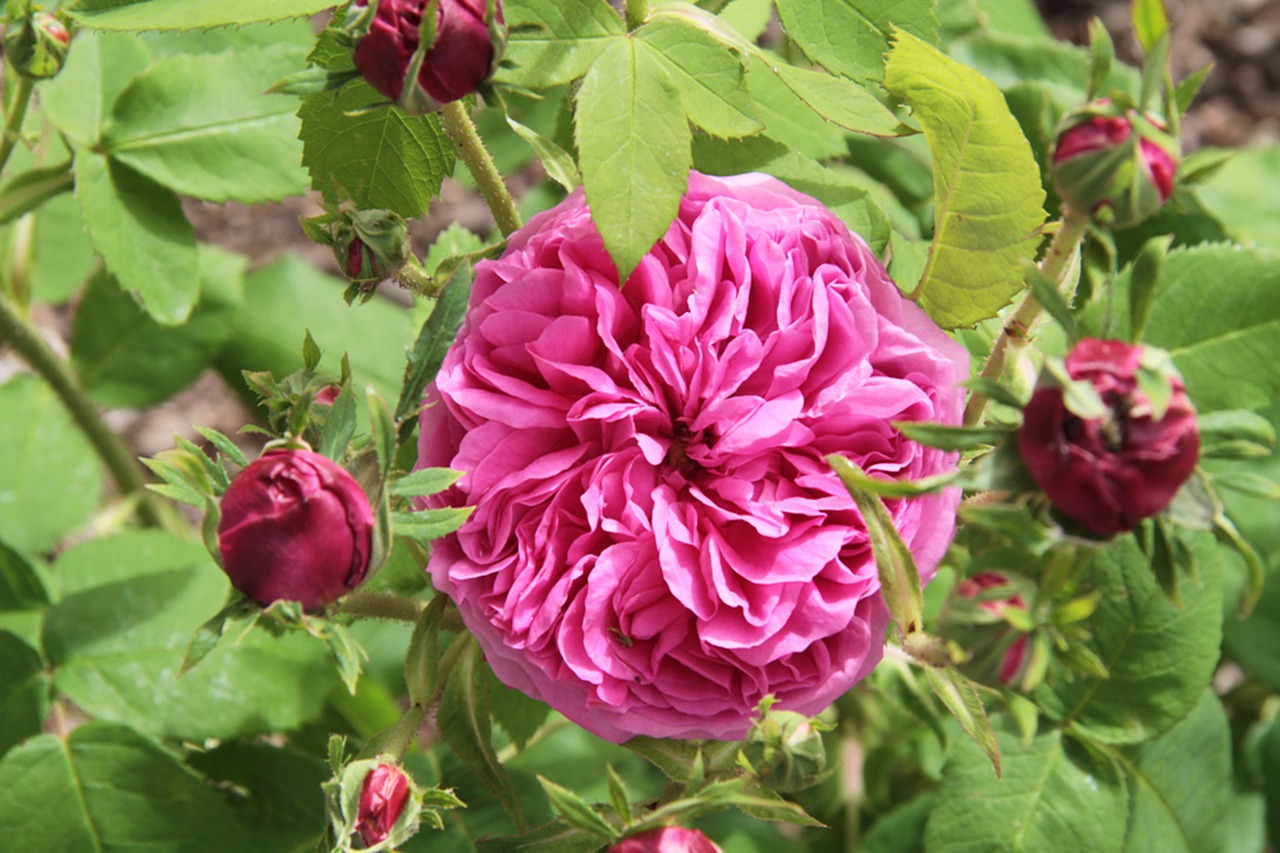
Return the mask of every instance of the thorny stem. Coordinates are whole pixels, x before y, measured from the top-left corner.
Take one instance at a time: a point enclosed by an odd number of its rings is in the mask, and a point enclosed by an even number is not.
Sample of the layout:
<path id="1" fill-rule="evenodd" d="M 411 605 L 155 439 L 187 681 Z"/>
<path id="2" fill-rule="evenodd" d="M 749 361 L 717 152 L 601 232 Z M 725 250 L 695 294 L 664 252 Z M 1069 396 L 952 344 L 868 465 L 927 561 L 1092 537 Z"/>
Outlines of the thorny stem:
<path id="1" fill-rule="evenodd" d="M 635 29 L 643 25 L 648 18 L 649 10 L 649 4 L 648 0 L 626 0 L 625 7 L 625 18 L 628 29 Z"/>
<path id="2" fill-rule="evenodd" d="M 336 605 L 337 611 L 356 617 L 383 619 L 416 623 L 421 613 L 421 606 L 417 601 L 394 594 L 357 590 L 343 597 Z"/>
<path id="3" fill-rule="evenodd" d="M 446 103 L 440 114 L 444 128 L 455 148 L 473 176 L 495 219 L 496 224 L 504 236 L 508 236 L 523 225 L 514 201 L 482 140 L 462 100 Z"/>
<path id="4" fill-rule="evenodd" d="M 104 422 L 96 406 L 88 397 L 73 374 L 36 331 L 23 320 L 7 298 L 0 296 L 0 341 L 9 344 L 18 356 L 43 378 L 54 391 L 108 469 L 123 496 L 140 495 L 138 513 L 147 526 L 162 526 L 176 531 L 186 527 L 166 504 L 157 502 L 156 497 L 145 490 L 145 473 L 128 446 Z"/>
<path id="5" fill-rule="evenodd" d="M 34 80 L 14 73 L 11 66 L 5 70 L 17 80 L 17 88 L 5 113 L 3 135 L 0 139 L 0 172 L 3 170 L 18 141 L 21 137 L 21 131 L 34 86 Z"/>
<path id="6" fill-rule="evenodd" d="M 1033 325 L 1043 311 L 1043 307 L 1029 288 L 1021 301 L 1007 320 L 980 374 L 982 378 L 997 382 L 1003 373 L 1006 364 L 1017 359 L 1023 349 L 1029 344 Z M 1064 274 L 1088 227 L 1088 217 L 1066 207 L 1061 224 L 1040 264 L 1041 271 L 1062 289 Z M 963 421 L 965 425 L 975 425 L 981 422 L 989 401 L 985 395 L 975 391 L 965 409 Z"/>

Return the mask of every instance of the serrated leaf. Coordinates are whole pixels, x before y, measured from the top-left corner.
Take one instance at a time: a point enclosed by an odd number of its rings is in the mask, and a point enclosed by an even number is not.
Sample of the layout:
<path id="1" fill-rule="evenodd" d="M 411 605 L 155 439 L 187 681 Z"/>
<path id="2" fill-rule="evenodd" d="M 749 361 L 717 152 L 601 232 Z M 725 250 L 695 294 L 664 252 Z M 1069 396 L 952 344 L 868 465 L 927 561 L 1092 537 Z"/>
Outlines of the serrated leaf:
<path id="1" fill-rule="evenodd" d="M 556 143 L 507 115 L 506 121 L 509 127 L 529 145 L 537 156 L 548 176 L 566 190 L 570 192 L 581 184 L 581 177 L 572 156 Z"/>
<path id="2" fill-rule="evenodd" d="M 440 643 L 440 632 L 441 622 L 448 599 L 443 596 L 437 596 L 423 610 L 414 627 L 405 657 L 404 666 L 405 681 L 411 703 L 425 707 L 435 696 L 439 689 Z"/>
<path id="3" fill-rule="evenodd" d="M 297 113 L 302 122 L 303 163 L 310 173 L 312 186 L 333 206 L 349 197 L 358 208 L 390 210 L 409 220 L 422 215 L 439 192 L 443 178 L 453 172 L 456 155 L 436 115 L 412 116 L 390 106 L 367 109 L 383 99 L 365 83 L 357 81 L 336 95 L 320 94 L 305 98 Z"/>
<path id="4" fill-rule="evenodd" d="M 0 630 L 0 757 L 27 738 L 41 733 L 48 707 L 49 685 L 44 663 L 37 651 L 10 631 Z"/>
<path id="5" fill-rule="evenodd" d="M 725 138 L 748 136 L 763 130 L 746 86 L 743 63 L 735 51 L 701 28 L 670 18 L 657 18 L 638 30 L 634 36 L 655 49 L 679 92 L 689 120 L 710 134 Z"/>
<path id="6" fill-rule="evenodd" d="M 474 507 L 452 508 L 442 508 L 425 510 L 413 513 L 392 513 L 392 520 L 395 534 L 411 539 L 426 546 L 432 540 L 456 531 L 463 525 L 474 510 Z"/>
<path id="7" fill-rule="evenodd" d="M 846 487 L 858 508 L 866 528 L 875 559 L 884 602 L 902 635 L 908 636 L 922 629 L 923 604 L 919 574 L 911 553 L 896 530 L 891 516 L 878 496 L 867 487 L 869 478 L 853 461 L 834 453 L 826 458 Z"/>
<path id="8" fill-rule="evenodd" d="M 673 781 L 684 782 L 689 779 L 700 752 L 700 744 L 683 741 L 655 738 L 647 736 L 636 736 L 624 742 L 623 746 L 650 762 Z"/>
<path id="9" fill-rule="evenodd" d="M 1038 701 L 1052 719 L 1075 725 L 1082 733 L 1108 743 L 1138 743 L 1166 732 L 1194 707 L 1217 662 L 1223 614 L 1220 564 L 1213 542 L 1200 533 L 1187 541 L 1197 557 L 1203 584 L 1182 584 L 1183 609 L 1169 600 L 1152 575 L 1150 564 L 1132 536 L 1123 537 L 1095 555 L 1084 573 L 1089 586 L 1103 593 L 1090 623 L 1091 637 L 1083 647 L 1095 654 L 1109 673 L 1109 678 L 1058 678 L 1035 693 Z"/>
<path id="10" fill-rule="evenodd" d="M 391 495 L 403 497 L 421 497 L 436 494 L 448 488 L 462 476 L 462 472 L 441 468 L 427 468 L 417 470 L 405 475 L 392 483 L 389 489 Z"/>
<path id="11" fill-rule="evenodd" d="M 911 440 L 932 447 L 945 450 L 966 450 L 985 445 L 995 445 L 1009 438 L 1013 432 L 1013 428 L 952 426 L 941 424 L 913 422 L 895 422 L 894 427 Z"/>
<path id="12" fill-rule="evenodd" d="M 44 203 L 73 188 L 74 178 L 70 170 L 71 160 L 62 164 L 45 168 L 30 169 L 7 179 L 0 185 L 0 225 L 6 224 L 41 207 Z"/>
<path id="13" fill-rule="evenodd" d="M 113 8 L 71 13 L 81 26 L 94 29 L 128 31 L 167 30 L 190 30 L 271 22 L 316 14 L 334 6 L 333 0 L 220 0 L 216 2 L 193 3 L 188 0 L 145 0 Z"/>
<path id="14" fill-rule="evenodd" d="M 242 467 L 246 466 L 250 463 L 247 458 L 239 448 L 229 437 L 214 429 L 200 426 L 194 428 L 205 438 L 212 443 L 221 455 L 233 464 Z"/>
<path id="15" fill-rule="evenodd" d="M 1075 316 L 1059 289 L 1057 281 L 1047 275 L 1035 264 L 1027 262 L 1025 266 L 1027 281 L 1032 293 L 1043 308 L 1060 326 L 1069 341 L 1075 340 L 1077 336 Z"/>
<path id="16" fill-rule="evenodd" d="M 1039 229 L 1045 218 L 1039 168 L 1027 140 L 999 90 L 990 81 L 908 33 L 900 30 L 885 69 L 885 89 L 910 105 L 923 128 L 932 153 L 935 196 L 935 231 L 925 272 L 912 294 L 939 324 L 950 328 L 969 326 L 996 314 L 1023 286 L 1022 264 L 1033 259 L 1039 242 Z"/>
<path id="17" fill-rule="evenodd" d="M 788 89 L 817 115 L 832 124 L 849 131 L 883 137 L 894 137 L 908 135 L 916 132 L 904 124 L 865 88 L 846 79 L 781 63 L 771 63 L 768 68 Z"/>
<path id="18" fill-rule="evenodd" d="M 594 853 L 601 848 L 600 837 L 566 824 L 558 819 L 521 835 L 478 839 L 475 843 L 476 853 Z"/>
<path id="19" fill-rule="evenodd" d="M 149 59 L 147 48 L 136 37 L 88 32 L 76 34 L 75 50 L 69 52 L 67 63 L 58 76 L 40 86 L 40 105 L 42 115 L 80 146 L 91 147 L 99 143 L 104 123 L 117 96 L 135 76 L 147 67 Z"/>
<path id="20" fill-rule="evenodd" d="M 39 574 L 29 559 L 0 540 L 0 613 L 39 608 L 49 605 L 49 596 Z"/>
<path id="21" fill-rule="evenodd" d="M 136 294 L 147 313 L 162 325 L 175 325 L 186 321 L 199 296 L 201 279 L 195 235 L 174 193 L 131 168 L 102 155 L 83 150 L 76 157 L 76 193 L 93 245 L 123 288 Z"/>
<path id="22" fill-rule="evenodd" d="M 280 45 L 219 53 L 171 56 L 155 62 L 124 89 L 113 105 L 104 128 L 101 150 L 180 194 L 217 202 L 232 200 L 252 204 L 304 193 L 309 182 L 300 164 L 301 153 L 295 103 L 289 98 L 263 95 L 264 90 L 279 76 L 304 63 L 304 53 L 294 46 Z"/>
<path id="23" fill-rule="evenodd" d="M 932 853 L 959 853 L 981 849 L 1001 849 L 1013 851 L 1086 850 L 1096 853 L 1121 853 L 1128 818 L 1128 796 L 1118 768 L 1113 761 L 1089 754 L 1069 743 L 1061 732 L 1053 728 L 1024 747 L 1015 733 L 999 731 L 996 738 L 1003 757 L 1003 774 L 997 779 L 984 752 L 968 738 L 955 738 L 926 826 L 924 848 Z"/>
<path id="24" fill-rule="evenodd" d="M 884 69 L 884 58 L 896 30 L 907 32 L 929 43 L 937 41 L 937 22 L 931 0 L 798 0 L 777 0 L 776 5 L 785 31 L 811 59 L 833 72 L 858 80 L 879 80 Z"/>
<path id="25" fill-rule="evenodd" d="M 924 671 L 928 684 L 967 735 L 983 752 L 991 763 L 997 776 L 1001 775 L 1001 752 L 981 698 L 973 682 L 954 668 L 925 666 Z"/>
<path id="26" fill-rule="evenodd" d="M 470 635 L 461 635 L 454 642 L 462 645 L 453 658 L 438 713 L 438 725 L 442 735 L 456 754 L 497 798 L 515 825 L 523 830 L 524 819 L 514 782 L 497 757 L 491 742 L 491 727 L 486 677 L 487 665 L 483 662 L 478 645 Z"/>
<path id="27" fill-rule="evenodd" d="M 1169 30 L 1169 23 L 1163 0 L 1132 0 L 1132 17 L 1135 33 L 1145 53 L 1150 53 L 1160 40 Z"/>
<path id="28" fill-rule="evenodd" d="M 609 841 L 617 839 L 620 835 L 594 808 L 574 792 L 539 775 L 537 778 L 553 807 L 569 824 Z"/>
<path id="29" fill-rule="evenodd" d="M 65 738 L 39 734 L 10 752 L 0 764 L 0 824 L 6 829 L 6 844 L 18 850 L 95 851 L 138 849 L 180 849 L 194 853 L 224 853 L 233 850 L 255 853 L 262 850 L 236 819 L 219 792 L 160 747 L 124 726 L 91 722 L 70 732 Z"/>
<path id="30" fill-rule="evenodd" d="M 470 297 L 473 271 L 469 264 L 463 264 L 446 285 L 432 312 L 421 328 L 409 357 L 395 413 L 396 420 L 402 422 L 409 418 L 420 408 L 425 387 L 434 379 L 448 349 L 452 344 L 466 312 Z"/>
<path id="31" fill-rule="evenodd" d="M 624 780 L 610 763 L 606 768 L 608 783 L 609 797 L 611 806 L 624 828 L 630 823 L 632 812 L 629 794 Z"/>
<path id="32" fill-rule="evenodd" d="M 656 51 L 641 41 L 626 39 L 610 43 L 588 72 L 579 91 L 575 118 L 576 134 L 586 194 L 592 218 L 618 270 L 621 285 L 672 223 L 688 182 L 691 134 L 678 92 Z"/>
<path id="33" fill-rule="evenodd" d="M 498 82 L 533 88 L 546 88 L 571 82 L 586 73 L 591 64 L 612 42 L 625 37 L 625 28 L 619 15 L 603 0 L 517 0 L 504 5 L 504 13 L 510 31 L 502 65 L 493 79 Z"/>

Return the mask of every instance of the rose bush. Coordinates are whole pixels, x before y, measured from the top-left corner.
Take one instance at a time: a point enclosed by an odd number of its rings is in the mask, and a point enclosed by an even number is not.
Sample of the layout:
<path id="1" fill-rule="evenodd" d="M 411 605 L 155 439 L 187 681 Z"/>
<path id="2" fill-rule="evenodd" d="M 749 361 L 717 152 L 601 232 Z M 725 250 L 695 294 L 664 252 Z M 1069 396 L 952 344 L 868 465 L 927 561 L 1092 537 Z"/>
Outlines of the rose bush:
<path id="1" fill-rule="evenodd" d="M 773 693 L 780 708 L 814 715 L 871 670 L 881 658 L 887 615 L 868 538 L 851 498 L 824 458 L 843 453 L 877 477 L 914 479 L 953 469 L 957 456 L 909 442 L 890 424 L 895 420 L 959 422 L 967 354 L 900 293 L 867 245 L 821 205 L 765 175 L 712 178 L 694 173 L 674 223 L 621 289 L 580 191 L 532 221 L 512 239 L 502 259 L 478 267 L 468 318 L 426 399 L 418 463 L 467 472 L 442 502 L 477 507 L 465 527 L 436 546 L 428 568 L 437 588 L 453 598 L 499 679 L 544 701 L 599 736 L 618 742 L 636 734 L 690 738 L 739 738 L 746 733 L 760 700 Z M 899 529 L 928 580 L 951 538 L 958 492 L 888 502 Z"/>
<path id="2" fill-rule="evenodd" d="M 1019 435 L 1020 453 L 1033 478 L 1058 510 L 1100 537 L 1132 530 L 1140 521 L 1162 511 L 1195 468 L 1200 444 L 1195 411 L 1176 372 L 1166 376 L 1172 391 L 1165 410 L 1158 418 L 1153 402 L 1137 382 L 1143 355 L 1143 348 L 1112 340 L 1085 339 L 1076 344 L 1064 363 L 1071 379 L 1090 382 L 1109 411 L 1105 417 L 1085 419 L 1069 410 L 1062 387 L 1052 383 L 1039 387 L 1026 407 Z"/>
<path id="3" fill-rule="evenodd" d="M 368 499 L 358 483 L 334 461 L 311 451 L 280 448 L 268 451 L 237 474 L 221 500 L 221 517 L 217 531 L 222 566 L 235 588 L 264 607 L 277 600 L 296 600 L 309 610 L 325 607 L 361 583 L 367 571 L 372 547 L 373 515 Z"/>

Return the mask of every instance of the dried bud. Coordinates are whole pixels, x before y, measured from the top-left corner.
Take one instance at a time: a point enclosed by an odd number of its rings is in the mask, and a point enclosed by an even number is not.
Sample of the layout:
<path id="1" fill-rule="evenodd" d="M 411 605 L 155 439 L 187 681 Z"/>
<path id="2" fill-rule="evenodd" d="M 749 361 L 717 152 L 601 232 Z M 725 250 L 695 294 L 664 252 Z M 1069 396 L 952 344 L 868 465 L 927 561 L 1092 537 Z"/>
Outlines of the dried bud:
<path id="1" fill-rule="evenodd" d="M 406 223 L 397 213 L 384 210 L 360 210 L 344 205 L 331 226 L 331 242 L 337 262 L 354 284 L 373 285 L 395 275 L 407 264 L 413 255 Z"/>
<path id="2" fill-rule="evenodd" d="M 1050 380 L 1039 387 L 1026 407 L 1018 441 L 1021 455 L 1032 477 L 1059 511 L 1096 535 L 1107 536 L 1132 529 L 1142 520 L 1161 512 L 1192 473 L 1198 458 L 1199 438 L 1195 412 L 1179 376 L 1161 352 L 1114 341 L 1086 339 L 1079 342 L 1066 359 L 1065 368 L 1070 379 L 1091 387 L 1102 404 L 1096 416 L 1074 412 L 1061 383 Z"/>
<path id="3" fill-rule="evenodd" d="M 410 786 L 407 776 L 398 767 L 387 764 L 380 764 L 365 776 L 360 792 L 356 828 L 365 847 L 371 847 L 387 839 L 409 800 Z"/>
<path id="4" fill-rule="evenodd" d="M 1025 599 L 1011 585 L 1010 579 L 999 571 L 985 571 L 960 581 L 955 591 L 959 599 L 973 601 L 979 613 L 978 618 L 950 608 L 944 622 L 944 632 L 958 634 L 955 624 L 961 621 L 967 629 L 966 646 L 973 655 L 972 664 L 979 680 L 988 681 L 993 677 L 1002 685 L 1011 685 L 1021 674 L 1028 657 L 1027 634 L 1012 630 L 1006 620 L 1006 614 L 1010 607 L 1026 609 Z M 983 594 L 987 591 L 1002 588 L 1006 591 L 996 599 Z M 971 636 L 975 630 L 978 636 Z"/>
<path id="5" fill-rule="evenodd" d="M 70 34 L 62 22 L 52 14 L 45 12 L 36 12 L 29 15 L 12 17 L 6 27 L 3 40 L 3 47 L 6 57 L 18 73 L 28 78 L 43 79 L 55 76 L 63 67 L 70 42 Z"/>
<path id="6" fill-rule="evenodd" d="M 506 44 L 500 0 L 436 0 L 434 37 L 423 56 L 415 83 L 405 86 L 420 40 L 424 13 L 429 0 L 376 0 L 376 9 L 370 17 L 370 0 L 355 0 L 349 29 L 355 42 L 354 64 L 372 87 L 412 114 L 432 112 L 475 91 L 491 74 Z"/>
<path id="7" fill-rule="evenodd" d="M 672 826 L 647 831 L 627 838 L 609 847 L 607 853 L 722 853 L 721 848 L 699 830 Z"/>
<path id="8" fill-rule="evenodd" d="M 1177 163 L 1178 145 L 1159 120 L 1130 109 L 1122 109 L 1105 100 L 1089 104 L 1064 119 L 1053 156 L 1055 184 L 1065 203 L 1116 228 L 1132 227 L 1155 213 L 1172 194 Z"/>
<path id="9" fill-rule="evenodd" d="M 277 600 L 297 600 L 307 610 L 323 608 L 360 584 L 367 572 L 372 548 L 373 513 L 365 493 L 354 479 L 334 461 L 311 451 L 291 449 L 271 449 L 237 475 L 222 498 L 218 538 L 223 567 L 234 587 L 264 607 Z"/>

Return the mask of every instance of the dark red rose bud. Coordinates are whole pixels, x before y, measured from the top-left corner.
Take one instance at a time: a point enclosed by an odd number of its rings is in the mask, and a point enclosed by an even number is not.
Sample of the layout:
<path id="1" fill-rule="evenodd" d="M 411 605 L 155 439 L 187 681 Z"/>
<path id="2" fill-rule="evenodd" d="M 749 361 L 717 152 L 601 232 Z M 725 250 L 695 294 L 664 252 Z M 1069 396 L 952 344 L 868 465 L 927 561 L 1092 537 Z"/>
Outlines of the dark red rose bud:
<path id="1" fill-rule="evenodd" d="M 1027 635 L 1021 634 L 1003 652 L 1000 658 L 997 676 L 1001 684 L 1007 685 L 1012 684 L 1022 671 L 1027 655 Z M 1009 585 L 1009 579 L 1003 574 L 993 571 L 984 571 L 962 581 L 957 585 L 956 592 L 959 597 L 971 599 L 976 598 L 986 590 Z M 1025 609 L 1026 603 L 1020 594 L 1013 592 L 1009 597 L 979 601 L 978 605 L 981 609 L 1003 620 L 1005 611 L 1011 606 Z"/>
<path id="2" fill-rule="evenodd" d="M 366 775 L 360 791 L 356 827 L 365 847 L 370 847 L 387 839 L 404 810 L 408 800 L 410 787 L 408 779 L 402 770 L 395 766 L 381 763 Z"/>
<path id="3" fill-rule="evenodd" d="M 1177 142 L 1168 134 L 1160 121 L 1131 109 L 1121 109 L 1106 101 L 1096 101 L 1064 119 L 1053 156 L 1055 184 L 1064 202 L 1118 228 L 1129 227 L 1154 214 L 1172 194 L 1177 163 Z"/>
<path id="4" fill-rule="evenodd" d="M 607 853 L 722 853 L 721 848 L 698 830 L 672 826 L 648 831 L 627 838 L 609 847 Z"/>
<path id="5" fill-rule="evenodd" d="M 288 449 L 269 450 L 237 475 L 222 498 L 218 538 L 223 567 L 235 588 L 264 607 L 277 600 L 295 600 L 308 610 L 323 608 L 360 584 L 367 572 L 372 547 L 373 513 L 365 493 L 352 477 L 332 460 L 311 451 Z"/>
<path id="6" fill-rule="evenodd" d="M 428 0 L 379 0 L 372 20 L 358 24 L 368 32 L 358 36 L 354 56 L 356 67 L 372 87 L 411 113 L 429 112 L 472 93 L 488 78 L 501 54 L 505 41 L 500 0 L 493 0 L 493 19 L 488 19 L 489 0 L 437 0 L 435 39 L 426 51 L 414 86 L 405 92 L 405 83 L 413 56 L 419 45 L 420 28 Z M 352 10 L 367 8 L 370 0 L 357 0 Z"/>
<path id="7" fill-rule="evenodd" d="M 1161 512 L 1192 473 L 1198 459 L 1199 439 L 1195 411 L 1175 370 L 1166 364 L 1147 365 L 1147 355 L 1159 352 L 1115 341 L 1082 339 L 1064 362 L 1069 378 L 1092 385 L 1106 412 L 1099 417 L 1083 417 L 1070 410 L 1063 388 L 1052 382 L 1039 387 L 1026 407 L 1019 435 L 1019 451 L 1033 478 L 1057 509 L 1096 535 L 1106 536 L 1133 529 L 1141 520 Z M 1162 387 L 1155 401 L 1142 386 L 1144 378 Z"/>

